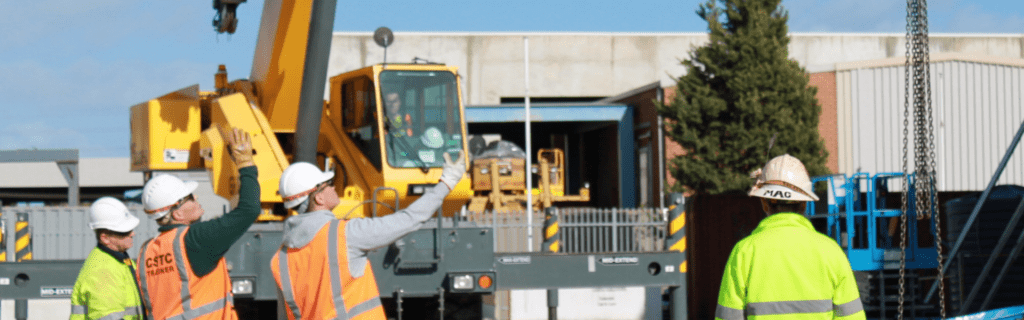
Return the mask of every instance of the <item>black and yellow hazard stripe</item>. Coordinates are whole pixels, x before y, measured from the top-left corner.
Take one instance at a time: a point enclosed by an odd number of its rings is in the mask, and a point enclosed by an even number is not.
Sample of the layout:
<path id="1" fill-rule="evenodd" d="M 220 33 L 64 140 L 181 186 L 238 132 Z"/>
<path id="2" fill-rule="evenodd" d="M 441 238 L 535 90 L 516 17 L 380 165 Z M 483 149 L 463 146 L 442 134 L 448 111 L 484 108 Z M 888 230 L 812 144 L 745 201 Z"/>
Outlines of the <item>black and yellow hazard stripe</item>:
<path id="1" fill-rule="evenodd" d="M 559 221 L 558 214 L 554 208 L 547 208 L 546 211 L 544 226 L 544 238 L 543 247 L 546 252 L 559 252 L 560 248 Z"/>
<path id="2" fill-rule="evenodd" d="M 7 261 L 7 246 L 6 235 L 7 237 L 6 228 L 6 224 L 3 218 L 2 208 L 0 210 L 0 263 Z"/>
<path id="3" fill-rule="evenodd" d="M 27 213 L 18 213 L 17 217 L 17 221 L 15 224 L 15 234 L 16 238 L 15 243 L 15 255 L 16 261 L 32 260 L 32 256 L 31 237 Z"/>
<path id="4" fill-rule="evenodd" d="M 685 207 L 683 203 L 679 203 L 672 205 L 669 209 L 669 236 L 666 243 L 669 251 L 675 251 L 684 254 L 684 259 L 679 268 L 679 272 L 687 272 L 687 261 L 685 257 L 687 247 L 686 230 L 686 220 Z"/>

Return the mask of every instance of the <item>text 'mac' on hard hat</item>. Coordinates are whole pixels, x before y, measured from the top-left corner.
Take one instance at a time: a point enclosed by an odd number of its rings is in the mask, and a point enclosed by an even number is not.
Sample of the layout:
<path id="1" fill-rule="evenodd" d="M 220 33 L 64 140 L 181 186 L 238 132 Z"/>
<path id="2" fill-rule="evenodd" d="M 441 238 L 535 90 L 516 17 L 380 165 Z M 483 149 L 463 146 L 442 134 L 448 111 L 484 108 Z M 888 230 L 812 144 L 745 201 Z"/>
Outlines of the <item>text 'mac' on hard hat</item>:
<path id="1" fill-rule="evenodd" d="M 753 172 L 752 176 L 756 179 L 754 185 L 748 195 L 756 197 L 788 201 L 816 201 L 820 199 L 813 193 L 812 185 L 805 167 L 800 160 L 788 154 L 772 158 L 762 169 Z"/>

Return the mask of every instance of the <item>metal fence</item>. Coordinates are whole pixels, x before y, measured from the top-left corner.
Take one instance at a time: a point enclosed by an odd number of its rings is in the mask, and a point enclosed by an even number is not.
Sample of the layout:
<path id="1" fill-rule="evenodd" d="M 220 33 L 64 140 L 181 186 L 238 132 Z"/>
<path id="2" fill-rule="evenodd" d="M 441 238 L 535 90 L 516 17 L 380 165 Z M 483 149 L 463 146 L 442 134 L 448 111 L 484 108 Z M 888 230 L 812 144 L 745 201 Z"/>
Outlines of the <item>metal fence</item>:
<path id="1" fill-rule="evenodd" d="M 558 210 L 560 231 L 558 235 L 563 253 L 625 252 L 647 252 L 664 250 L 667 224 L 667 213 L 657 208 L 611 208 L 607 209 L 591 208 L 564 208 Z M 531 225 L 525 211 L 510 211 L 506 212 L 469 212 L 459 218 L 463 225 L 493 228 L 495 237 L 495 252 L 503 253 L 540 251 L 543 240 L 544 212 L 535 211 Z M 532 230 L 532 248 L 528 245 Z"/>
<path id="2" fill-rule="evenodd" d="M 85 206 L 76 207 L 58 206 L 36 207 L 19 207 L 9 206 L 0 208 L 0 212 L 7 226 L 13 226 L 18 214 L 23 213 L 28 215 L 29 228 L 32 256 L 33 260 L 68 260 L 85 259 L 96 244 L 94 232 L 88 225 L 89 221 L 89 207 Z M 157 224 L 146 216 L 141 206 L 135 205 L 129 205 L 129 211 L 140 219 L 140 224 L 135 230 L 134 242 L 133 247 L 127 251 L 131 257 L 136 257 L 143 242 L 157 235 Z M 8 252 L 14 252 L 15 240 L 12 227 L 8 227 L 3 236 L 7 238 Z M 14 254 L 8 254 L 8 261 L 15 261 Z"/>
<path id="3" fill-rule="evenodd" d="M 558 210 L 562 253 L 643 252 L 664 250 L 667 223 L 666 213 L 656 208 L 644 208 L 628 209 L 567 208 Z M 96 244 L 95 235 L 88 225 L 88 207 L 9 207 L 0 207 L 0 212 L 9 229 L 2 235 L 7 238 L 7 252 L 13 253 L 16 241 L 13 229 L 18 213 L 28 214 L 31 239 L 31 249 L 34 260 L 65 260 L 84 259 Z M 446 227 L 457 223 L 459 227 L 480 227 L 491 228 L 495 237 L 495 252 L 502 253 L 529 252 L 540 252 L 543 241 L 544 212 L 536 211 L 531 225 L 524 210 L 507 212 L 468 212 L 456 218 L 444 218 Z M 127 253 L 136 258 L 143 242 L 158 235 L 157 224 L 146 216 L 140 206 L 133 205 L 128 208 L 142 222 L 135 230 L 134 245 Z M 14 254 L 7 254 L 10 261 L 15 259 Z M 529 239 L 532 228 L 532 249 Z"/>

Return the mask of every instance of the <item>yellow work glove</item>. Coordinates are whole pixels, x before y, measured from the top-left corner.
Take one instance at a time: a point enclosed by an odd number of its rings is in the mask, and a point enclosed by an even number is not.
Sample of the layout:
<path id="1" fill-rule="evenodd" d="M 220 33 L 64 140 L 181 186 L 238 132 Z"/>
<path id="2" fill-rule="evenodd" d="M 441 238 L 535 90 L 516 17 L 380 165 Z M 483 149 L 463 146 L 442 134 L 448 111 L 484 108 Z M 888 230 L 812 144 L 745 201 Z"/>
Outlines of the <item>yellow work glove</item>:
<path id="1" fill-rule="evenodd" d="M 228 148 L 237 168 L 241 168 L 254 165 L 253 156 L 254 151 L 252 145 L 250 135 L 246 132 L 237 128 L 233 128 L 232 133 L 227 137 Z"/>

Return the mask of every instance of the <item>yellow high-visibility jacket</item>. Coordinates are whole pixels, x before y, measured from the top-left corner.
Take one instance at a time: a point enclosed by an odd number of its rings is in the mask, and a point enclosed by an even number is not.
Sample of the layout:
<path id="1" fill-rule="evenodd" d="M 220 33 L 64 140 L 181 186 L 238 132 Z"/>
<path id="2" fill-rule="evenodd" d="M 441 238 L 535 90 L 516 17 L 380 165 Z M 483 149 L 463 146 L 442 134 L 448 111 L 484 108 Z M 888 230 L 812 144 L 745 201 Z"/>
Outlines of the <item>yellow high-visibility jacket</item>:
<path id="1" fill-rule="evenodd" d="M 739 242 L 732 251 L 724 272 L 715 315 L 717 319 L 732 320 L 751 319 L 866 319 L 854 276 L 846 255 L 834 240 L 814 230 L 809 220 L 800 214 L 792 213 L 780 213 L 766 217 L 750 235 Z"/>
<path id="2" fill-rule="evenodd" d="M 134 261 L 130 259 L 120 261 L 110 253 L 102 251 L 98 246 L 92 250 L 85 261 L 74 286 L 71 301 L 72 307 L 70 320 L 101 319 L 142 319 L 142 305 L 138 287 L 133 274 Z"/>

